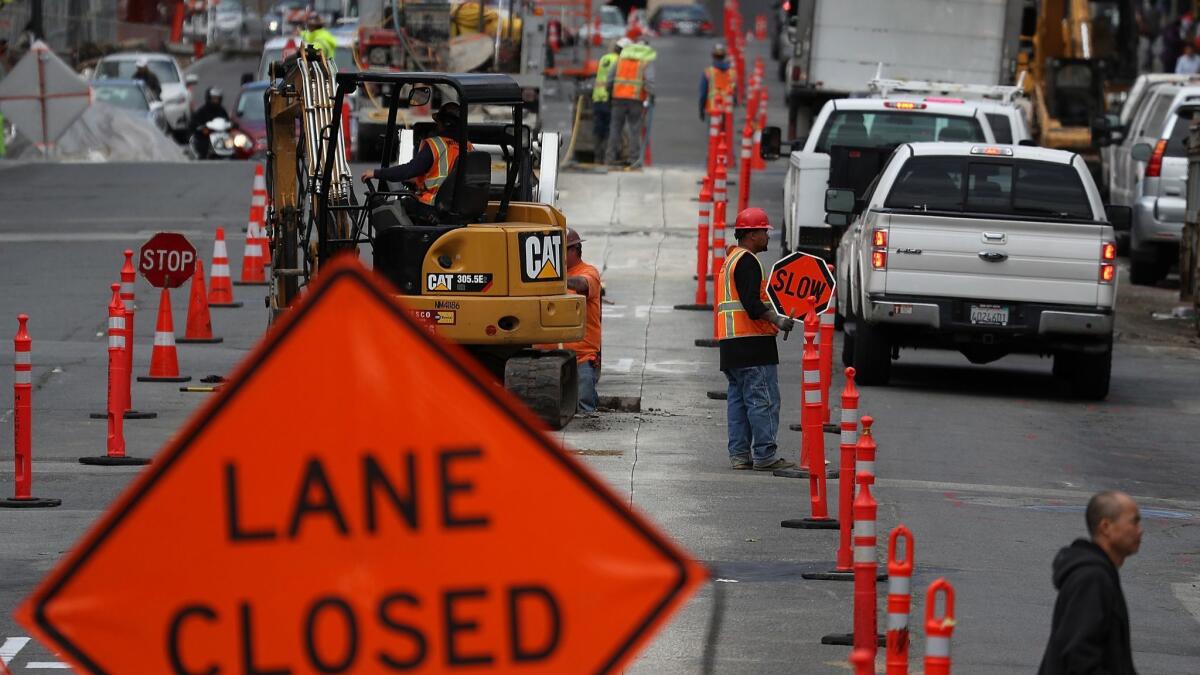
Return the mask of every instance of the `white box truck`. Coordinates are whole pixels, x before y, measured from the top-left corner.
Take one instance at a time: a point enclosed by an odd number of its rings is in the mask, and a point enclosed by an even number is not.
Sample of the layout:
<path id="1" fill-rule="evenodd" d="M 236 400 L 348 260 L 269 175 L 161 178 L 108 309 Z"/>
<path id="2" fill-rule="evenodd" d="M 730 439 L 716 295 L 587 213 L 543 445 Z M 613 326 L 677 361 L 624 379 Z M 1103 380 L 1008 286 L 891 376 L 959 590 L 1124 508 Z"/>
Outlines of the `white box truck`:
<path id="1" fill-rule="evenodd" d="M 799 4 L 788 31 L 787 45 L 792 49 L 786 67 L 789 139 L 805 132 L 814 116 L 826 101 L 862 91 L 880 67 L 888 78 L 983 84 L 1011 84 L 1015 68 L 1024 0 L 790 0 Z"/>

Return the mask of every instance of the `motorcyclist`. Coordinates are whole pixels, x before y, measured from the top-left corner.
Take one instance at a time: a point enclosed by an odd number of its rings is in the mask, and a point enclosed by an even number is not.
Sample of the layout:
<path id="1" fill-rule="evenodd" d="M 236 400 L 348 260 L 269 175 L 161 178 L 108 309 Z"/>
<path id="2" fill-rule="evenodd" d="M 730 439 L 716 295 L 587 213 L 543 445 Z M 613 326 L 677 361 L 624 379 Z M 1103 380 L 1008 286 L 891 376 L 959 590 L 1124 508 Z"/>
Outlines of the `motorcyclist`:
<path id="1" fill-rule="evenodd" d="M 141 80 L 153 94 L 156 99 L 161 99 L 161 84 L 159 79 L 149 68 L 148 59 L 144 57 L 139 57 L 136 62 L 136 69 L 132 76 L 133 79 Z"/>
<path id="2" fill-rule="evenodd" d="M 191 130 L 194 146 L 199 157 L 206 157 L 209 149 L 207 137 L 202 131 L 209 122 L 215 119 L 224 119 L 228 121 L 230 118 L 223 106 L 223 93 L 219 88 L 211 87 L 206 91 L 204 104 L 193 112 L 191 122 Z"/>

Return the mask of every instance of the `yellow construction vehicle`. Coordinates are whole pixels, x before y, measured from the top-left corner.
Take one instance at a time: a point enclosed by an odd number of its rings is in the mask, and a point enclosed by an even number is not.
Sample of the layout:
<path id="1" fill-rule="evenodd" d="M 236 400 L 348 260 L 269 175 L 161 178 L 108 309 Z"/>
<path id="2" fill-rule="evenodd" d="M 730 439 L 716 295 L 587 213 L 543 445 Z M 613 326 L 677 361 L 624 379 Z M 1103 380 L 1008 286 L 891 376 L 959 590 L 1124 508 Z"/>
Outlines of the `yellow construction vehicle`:
<path id="1" fill-rule="evenodd" d="M 534 201 L 537 185 L 532 165 L 531 133 L 522 123 L 524 100 L 521 87 L 508 75 L 358 72 L 333 74 L 321 54 L 309 48 L 272 68 L 272 83 L 265 93 L 269 149 L 267 170 L 272 271 L 269 305 L 273 312 L 284 311 L 333 255 L 368 247 L 375 271 L 393 283 L 410 313 L 443 338 L 463 346 L 553 428 L 562 428 L 574 414 L 577 402 L 576 361 L 568 350 L 538 351 L 533 345 L 574 342 L 585 334 L 584 297 L 567 292 L 564 215 L 552 206 Z M 401 137 L 414 139 L 413 148 L 434 125 L 422 122 L 402 131 L 396 121 L 401 108 L 426 109 L 454 101 L 464 113 L 452 132 L 463 151 L 454 162 L 432 205 L 415 204 L 415 195 L 403 186 L 368 185 L 365 197 L 356 194 L 341 132 L 342 100 L 366 83 L 381 93 L 388 115 L 381 166 L 398 157 Z M 473 106 L 509 107 L 513 114 L 511 123 L 470 124 Z M 504 169 L 497 184 L 493 184 L 493 156 L 472 146 L 497 148 Z"/>
<path id="2" fill-rule="evenodd" d="M 1032 102 L 1032 114 L 1038 145 L 1080 152 L 1094 168 L 1099 161 L 1092 125 L 1103 119 L 1107 96 L 1129 86 L 1137 75 L 1137 37 L 1133 0 L 1030 0 L 1026 4 L 1022 25 L 1021 50 L 1017 60 L 1016 80 L 1023 83 Z"/>

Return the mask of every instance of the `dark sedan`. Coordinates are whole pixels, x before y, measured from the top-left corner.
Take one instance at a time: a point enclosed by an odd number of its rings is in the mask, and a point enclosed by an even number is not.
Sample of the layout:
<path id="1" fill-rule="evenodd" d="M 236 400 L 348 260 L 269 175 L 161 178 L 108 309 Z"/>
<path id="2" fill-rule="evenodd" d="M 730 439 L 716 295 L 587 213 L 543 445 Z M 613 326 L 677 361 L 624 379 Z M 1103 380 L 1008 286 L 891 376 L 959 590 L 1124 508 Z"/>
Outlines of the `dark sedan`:
<path id="1" fill-rule="evenodd" d="M 706 9 L 699 5 L 662 5 L 656 9 L 650 20 L 650 27 L 660 35 L 689 35 L 708 36 L 713 34 L 714 25 Z"/>
<path id="2" fill-rule="evenodd" d="M 265 154 L 267 147 L 267 140 L 264 101 L 264 93 L 270 83 L 264 81 L 248 82 L 242 86 L 233 114 L 233 124 L 253 140 L 254 156 L 261 156 Z"/>

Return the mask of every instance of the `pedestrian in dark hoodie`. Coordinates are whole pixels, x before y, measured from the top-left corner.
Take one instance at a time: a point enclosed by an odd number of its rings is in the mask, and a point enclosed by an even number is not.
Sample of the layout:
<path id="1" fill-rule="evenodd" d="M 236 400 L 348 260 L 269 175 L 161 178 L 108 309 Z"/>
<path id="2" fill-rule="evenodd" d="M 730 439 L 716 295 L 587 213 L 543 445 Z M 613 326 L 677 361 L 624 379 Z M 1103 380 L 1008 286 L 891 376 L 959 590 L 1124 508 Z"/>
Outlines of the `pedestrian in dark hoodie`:
<path id="1" fill-rule="evenodd" d="M 1059 551 L 1053 563 L 1053 583 L 1058 590 L 1050 637 L 1038 675 L 1135 675 L 1131 652 L 1129 620 L 1118 572 L 1125 559 L 1138 551 L 1143 533 L 1137 504 L 1125 493 L 1106 490 L 1093 496 L 1086 507 L 1086 521 L 1091 540 L 1079 539 Z"/>

